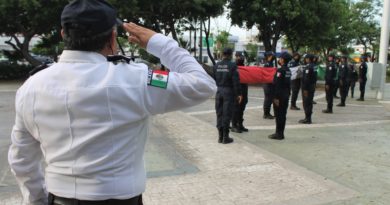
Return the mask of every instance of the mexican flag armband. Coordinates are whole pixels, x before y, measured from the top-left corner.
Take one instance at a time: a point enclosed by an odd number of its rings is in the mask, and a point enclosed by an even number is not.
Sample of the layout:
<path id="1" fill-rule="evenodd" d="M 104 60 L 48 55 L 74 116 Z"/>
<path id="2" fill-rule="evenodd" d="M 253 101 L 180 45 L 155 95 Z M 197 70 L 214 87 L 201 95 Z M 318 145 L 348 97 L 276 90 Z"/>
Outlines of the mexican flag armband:
<path id="1" fill-rule="evenodd" d="M 169 71 L 155 70 L 149 69 L 148 72 L 148 79 L 147 84 L 150 86 L 156 87 L 164 89 L 166 89 L 168 85 L 169 73 Z"/>

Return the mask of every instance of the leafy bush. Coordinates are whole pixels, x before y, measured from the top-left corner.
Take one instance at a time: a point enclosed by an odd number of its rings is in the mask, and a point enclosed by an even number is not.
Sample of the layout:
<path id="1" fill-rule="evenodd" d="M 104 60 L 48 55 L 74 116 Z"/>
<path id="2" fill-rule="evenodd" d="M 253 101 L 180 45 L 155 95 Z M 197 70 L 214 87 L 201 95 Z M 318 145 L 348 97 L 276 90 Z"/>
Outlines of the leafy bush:
<path id="1" fill-rule="evenodd" d="M 0 62 L 0 80 L 7 80 L 20 79 L 27 78 L 28 76 L 28 72 L 32 70 L 33 67 L 30 65 L 21 65 L 16 63 L 4 62 Z"/>

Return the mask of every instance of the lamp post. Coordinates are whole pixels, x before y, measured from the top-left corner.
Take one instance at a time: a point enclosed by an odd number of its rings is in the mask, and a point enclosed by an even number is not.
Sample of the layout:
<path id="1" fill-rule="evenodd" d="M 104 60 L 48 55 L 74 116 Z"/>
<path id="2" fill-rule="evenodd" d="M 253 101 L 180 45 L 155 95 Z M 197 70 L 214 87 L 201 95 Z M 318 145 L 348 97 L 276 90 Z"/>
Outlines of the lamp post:
<path id="1" fill-rule="evenodd" d="M 377 95 L 377 99 L 382 100 L 384 97 L 385 88 L 386 80 L 387 60 L 388 55 L 389 37 L 389 28 L 390 14 L 389 16 L 390 10 L 390 4 L 389 0 L 384 0 L 383 9 L 383 14 L 381 24 L 381 34 L 380 47 L 379 62 L 382 66 L 382 76 L 380 88 Z"/>

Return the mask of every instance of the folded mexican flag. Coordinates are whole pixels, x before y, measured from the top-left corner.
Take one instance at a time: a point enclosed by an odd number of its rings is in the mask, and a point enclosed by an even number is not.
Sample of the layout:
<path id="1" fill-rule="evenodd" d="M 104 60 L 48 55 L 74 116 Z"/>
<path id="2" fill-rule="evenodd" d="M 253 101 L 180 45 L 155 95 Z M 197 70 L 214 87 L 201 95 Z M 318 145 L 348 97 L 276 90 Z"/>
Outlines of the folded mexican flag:
<path id="1" fill-rule="evenodd" d="M 238 66 L 238 70 L 241 84 L 242 83 L 249 84 L 272 83 L 275 74 L 277 69 L 275 68 L 267 67 L 247 66 Z"/>

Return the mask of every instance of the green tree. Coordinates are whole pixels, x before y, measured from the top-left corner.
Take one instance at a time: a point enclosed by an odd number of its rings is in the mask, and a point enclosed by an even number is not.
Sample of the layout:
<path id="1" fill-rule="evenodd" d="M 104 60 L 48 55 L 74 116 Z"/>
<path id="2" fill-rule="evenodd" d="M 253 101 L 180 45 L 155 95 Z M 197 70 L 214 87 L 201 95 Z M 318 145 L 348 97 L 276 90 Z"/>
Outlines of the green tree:
<path id="1" fill-rule="evenodd" d="M 56 30 L 58 31 L 60 27 L 60 15 L 63 8 L 67 3 L 67 0 L 53 0 L 49 1 L 45 0 L 0 0 L 0 33 L 11 37 L 5 43 L 9 44 L 12 48 L 30 63 L 33 65 L 40 65 L 39 61 L 33 58 L 29 51 L 29 45 L 32 38 L 37 35 L 49 34 Z"/>
<path id="2" fill-rule="evenodd" d="M 353 35 L 350 33 L 353 31 L 349 25 L 350 12 L 349 11 L 347 2 L 344 0 L 336 0 L 332 1 L 318 0 L 316 1 L 302 1 L 299 6 L 300 14 L 289 22 L 289 26 L 285 29 L 284 33 L 286 36 L 288 45 L 293 51 L 297 51 L 302 47 L 308 47 L 312 50 L 329 50 L 338 46 L 348 44 L 351 40 Z"/>
<path id="3" fill-rule="evenodd" d="M 244 1 L 240 0 L 230 0 L 229 5 L 230 11 L 231 9 L 230 15 L 232 23 L 241 26 L 245 26 L 248 28 L 255 26 L 259 29 L 259 41 L 262 41 L 266 50 L 270 50 L 275 51 L 277 43 L 288 27 L 291 21 L 298 17 L 302 10 L 300 4 L 304 1 L 288 0 L 248 0 Z"/>
<path id="4" fill-rule="evenodd" d="M 221 59 L 222 57 L 222 53 L 224 48 L 229 47 L 228 42 L 228 38 L 230 34 L 226 31 L 219 31 L 218 35 L 216 36 L 215 45 L 215 49 L 217 56 L 218 59 Z"/>
<path id="5" fill-rule="evenodd" d="M 381 1 L 375 0 L 362 0 L 351 5 L 351 12 L 353 15 L 353 20 L 351 24 L 355 31 L 356 44 L 362 44 L 364 47 L 364 53 L 367 53 L 368 48 L 373 49 L 372 56 L 373 58 L 376 52 L 377 53 L 379 48 L 380 30 L 380 26 L 378 21 L 376 20 L 380 11 L 381 5 Z"/>
<path id="6" fill-rule="evenodd" d="M 247 60 L 246 58 L 247 62 L 247 63 L 256 62 L 257 60 L 258 49 L 258 45 L 257 45 L 253 43 L 248 43 L 246 46 Z"/>

